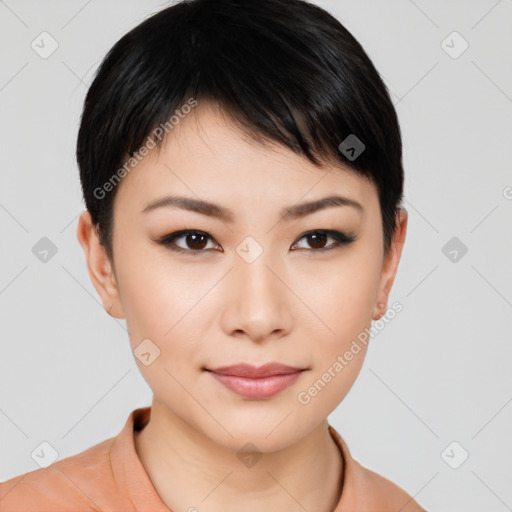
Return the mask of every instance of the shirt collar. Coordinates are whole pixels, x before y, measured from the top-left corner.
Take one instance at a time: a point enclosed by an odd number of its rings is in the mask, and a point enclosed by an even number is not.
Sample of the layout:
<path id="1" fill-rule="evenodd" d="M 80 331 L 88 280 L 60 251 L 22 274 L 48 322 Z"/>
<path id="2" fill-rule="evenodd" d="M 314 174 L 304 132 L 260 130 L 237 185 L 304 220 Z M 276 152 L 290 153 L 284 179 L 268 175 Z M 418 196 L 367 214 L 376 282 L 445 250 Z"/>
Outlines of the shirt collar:
<path id="1" fill-rule="evenodd" d="M 117 485 L 126 495 L 133 507 L 133 512 L 142 512 L 148 510 L 155 512 L 172 512 L 160 498 L 137 454 L 134 441 L 134 433 L 143 429 L 150 420 L 151 406 L 134 409 L 130 414 L 122 430 L 114 439 L 110 452 L 111 467 Z M 328 425 L 329 432 L 340 450 L 343 460 L 343 485 L 341 498 L 333 512 L 344 512 L 348 510 L 366 510 L 364 475 L 358 463 L 353 460 L 347 445 L 338 433 L 332 426 Z"/>

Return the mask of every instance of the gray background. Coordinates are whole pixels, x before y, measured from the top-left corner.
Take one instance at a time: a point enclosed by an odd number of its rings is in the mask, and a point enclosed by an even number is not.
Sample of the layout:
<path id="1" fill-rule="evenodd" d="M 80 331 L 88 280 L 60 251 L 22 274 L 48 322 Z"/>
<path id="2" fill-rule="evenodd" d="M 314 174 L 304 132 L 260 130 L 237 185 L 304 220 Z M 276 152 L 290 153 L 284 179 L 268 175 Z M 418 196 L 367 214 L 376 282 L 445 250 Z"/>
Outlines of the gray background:
<path id="1" fill-rule="evenodd" d="M 346 440 L 355 460 L 402 486 L 430 511 L 512 511 L 512 342 L 511 212 L 512 208 L 511 142 L 512 138 L 512 0 L 442 0 L 332 1 L 316 2 L 335 14 L 362 44 L 390 88 L 403 131 L 406 180 L 405 205 L 409 212 L 408 237 L 390 301 L 399 300 L 405 309 L 373 339 L 365 364 L 353 390 L 328 419 Z M 0 482 L 38 467 L 29 454 L 43 441 L 49 442 L 64 459 L 120 432 L 131 409 L 151 404 L 151 391 L 139 373 L 129 346 L 125 323 L 106 314 L 87 274 L 83 252 L 76 238 L 77 219 L 83 208 L 74 149 L 83 99 L 93 74 L 106 51 L 127 31 L 166 3 L 146 1 L 25 1 L 0 0 L 0 142 L 0 225 L 2 230 L 0 280 L 1 347 L 0 352 Z M 43 30 L 49 32 L 60 46 L 45 60 L 30 47 Z M 45 264 L 34 255 L 31 248 L 43 237 L 48 237 L 59 250 Z M 461 56 L 462 41 L 448 36 L 456 30 L 470 46 Z M 457 470 L 447 465 L 459 462 L 464 449 L 470 456 Z M 454 236 L 457 259 L 444 246 Z M 460 444 L 443 452 L 454 441 Z"/>

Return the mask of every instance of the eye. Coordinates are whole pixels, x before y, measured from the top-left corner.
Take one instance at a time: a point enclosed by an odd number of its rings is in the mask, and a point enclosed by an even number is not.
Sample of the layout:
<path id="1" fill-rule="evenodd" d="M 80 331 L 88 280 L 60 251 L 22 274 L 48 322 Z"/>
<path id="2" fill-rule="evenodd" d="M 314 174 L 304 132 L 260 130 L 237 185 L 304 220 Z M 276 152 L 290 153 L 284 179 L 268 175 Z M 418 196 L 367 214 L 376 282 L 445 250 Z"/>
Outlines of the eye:
<path id="1" fill-rule="evenodd" d="M 307 240 L 307 243 L 312 245 L 313 249 L 305 249 L 314 251 L 316 252 L 334 249 L 341 246 L 350 244 L 356 240 L 356 237 L 352 235 L 347 235 L 339 231 L 333 230 L 314 230 L 301 235 L 298 240 Z M 325 241 L 330 238 L 334 239 L 335 242 L 325 247 Z M 296 242 L 291 246 L 293 247 L 299 242 Z"/>
<path id="2" fill-rule="evenodd" d="M 173 251 L 191 254 L 194 256 L 206 251 L 208 242 L 213 240 L 209 234 L 198 230 L 182 230 L 165 236 L 158 241 L 158 243 L 167 246 Z M 334 249 L 341 246 L 350 244 L 356 240 L 355 236 L 346 234 L 335 230 L 313 230 L 302 235 L 292 246 L 293 249 L 303 238 L 312 247 L 304 249 L 315 252 Z M 335 242 L 325 246 L 326 241 L 330 238 Z M 182 239 L 182 246 L 176 243 Z"/>
<path id="3" fill-rule="evenodd" d="M 173 233 L 162 238 L 158 242 L 169 247 L 172 250 L 179 252 L 188 253 L 194 255 L 204 252 L 204 250 L 208 240 L 212 240 L 211 236 L 204 232 L 196 230 L 184 230 Z M 183 240 L 185 246 L 183 247 L 176 244 L 177 240 Z"/>

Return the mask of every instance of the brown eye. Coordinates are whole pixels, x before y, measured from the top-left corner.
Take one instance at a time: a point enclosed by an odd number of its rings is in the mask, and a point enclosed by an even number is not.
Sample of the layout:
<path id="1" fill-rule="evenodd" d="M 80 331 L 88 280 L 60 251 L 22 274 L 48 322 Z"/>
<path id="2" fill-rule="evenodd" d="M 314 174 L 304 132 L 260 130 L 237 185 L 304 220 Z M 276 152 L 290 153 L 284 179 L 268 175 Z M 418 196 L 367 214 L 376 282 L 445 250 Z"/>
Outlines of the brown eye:
<path id="1" fill-rule="evenodd" d="M 202 234 L 191 233 L 184 236 L 185 241 L 188 248 L 197 249 L 204 249 L 207 244 L 207 237 Z"/>
<path id="2" fill-rule="evenodd" d="M 328 235 L 326 233 L 320 232 L 322 233 L 312 233 L 308 235 L 307 236 L 308 242 L 311 246 L 311 247 L 315 249 L 319 249 L 324 248 L 325 244 L 328 239 Z"/>
<path id="3" fill-rule="evenodd" d="M 304 234 L 298 239 L 300 240 L 305 239 L 310 247 L 305 248 L 315 251 L 321 251 L 333 249 L 340 246 L 347 245 L 355 241 L 356 237 L 351 235 L 347 235 L 341 232 L 334 230 L 315 230 Z M 329 238 L 334 239 L 334 242 L 326 246 L 326 242 Z M 298 243 L 297 241 L 294 246 Z"/>
<path id="4" fill-rule="evenodd" d="M 185 230 L 170 234 L 161 239 L 159 243 L 168 246 L 172 250 L 180 252 L 183 252 L 195 255 L 203 252 L 207 252 L 206 248 L 209 240 L 212 240 L 211 236 L 204 232 L 193 230 Z M 181 241 L 179 245 L 177 241 Z"/>
<path id="5" fill-rule="evenodd" d="M 173 251 L 180 252 L 196 256 L 208 252 L 212 249 L 216 250 L 219 246 L 214 244 L 208 248 L 208 242 L 214 240 L 211 236 L 204 232 L 196 230 L 182 230 L 166 236 L 159 240 L 160 244 L 167 246 Z M 314 253 L 334 249 L 351 243 L 356 240 L 355 236 L 345 234 L 335 230 L 315 230 L 303 234 L 292 247 L 297 246 L 301 240 L 306 240 L 309 247 L 300 248 Z M 328 239 L 333 239 L 334 243 L 327 244 Z"/>

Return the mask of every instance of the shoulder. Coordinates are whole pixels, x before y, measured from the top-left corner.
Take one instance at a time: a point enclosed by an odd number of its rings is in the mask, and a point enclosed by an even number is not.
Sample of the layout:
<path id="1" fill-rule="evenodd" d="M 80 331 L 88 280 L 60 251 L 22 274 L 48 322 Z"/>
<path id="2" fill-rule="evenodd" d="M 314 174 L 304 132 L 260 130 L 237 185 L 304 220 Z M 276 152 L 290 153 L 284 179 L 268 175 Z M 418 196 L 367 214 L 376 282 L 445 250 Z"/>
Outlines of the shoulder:
<path id="1" fill-rule="evenodd" d="M 110 438 L 77 454 L 55 462 L 47 467 L 34 470 L 0 483 L 0 511 L 5 512 L 40 512 L 44 511 L 61 512 L 74 510 L 86 512 L 109 509 L 104 507 L 108 495 L 115 490 L 110 461 L 110 450 L 116 438 Z"/>
<path id="2" fill-rule="evenodd" d="M 425 512 L 423 508 L 404 490 L 386 478 L 360 464 L 352 456 L 347 444 L 338 432 L 329 424 L 329 430 L 341 451 L 344 462 L 344 484 L 341 499 L 338 507 L 335 512 L 340 512 L 344 510 L 356 510 L 362 512 L 398 512 Z"/>
<path id="3" fill-rule="evenodd" d="M 425 510 L 405 491 L 397 485 L 386 478 L 366 468 L 354 460 L 352 462 L 355 469 L 359 474 L 367 493 L 367 498 L 370 506 L 369 510 L 376 506 L 380 512 L 395 512 L 399 510 L 402 512 L 425 512 Z"/>

